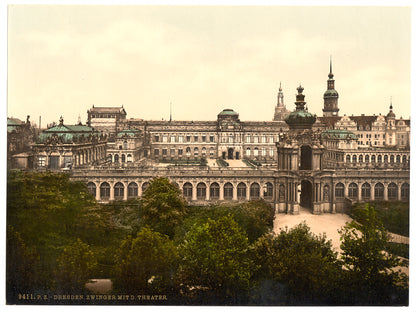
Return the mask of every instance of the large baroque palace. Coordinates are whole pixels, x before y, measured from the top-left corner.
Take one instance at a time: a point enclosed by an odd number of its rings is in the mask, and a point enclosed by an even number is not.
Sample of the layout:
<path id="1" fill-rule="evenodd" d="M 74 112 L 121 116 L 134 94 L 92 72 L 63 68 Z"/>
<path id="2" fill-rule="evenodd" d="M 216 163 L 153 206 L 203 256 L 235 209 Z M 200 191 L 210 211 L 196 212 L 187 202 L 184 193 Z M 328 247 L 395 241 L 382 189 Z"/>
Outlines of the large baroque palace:
<path id="1" fill-rule="evenodd" d="M 273 121 L 241 121 L 237 112 L 232 109 L 225 109 L 219 113 L 216 121 L 191 121 L 127 119 L 127 113 L 123 107 L 92 107 L 88 112 L 87 125 L 65 125 L 63 119 L 37 136 L 30 149 L 11 156 L 9 160 L 13 167 L 23 169 L 68 171 L 73 179 L 84 181 L 98 201 L 105 202 L 140 197 L 151 179 L 158 176 L 166 176 L 179 187 L 190 204 L 203 205 L 210 203 L 235 202 L 262 199 L 274 206 L 278 213 L 299 213 L 301 206 L 315 214 L 345 212 L 354 202 L 374 200 L 409 200 L 410 120 L 396 119 L 391 102 L 387 115 L 359 116 L 338 116 L 338 96 L 331 64 L 324 96 L 323 116 L 319 117 L 307 111 L 303 86 L 298 86 L 295 104 L 296 108 L 291 112 L 285 107 L 281 84 L 279 88 Z"/>

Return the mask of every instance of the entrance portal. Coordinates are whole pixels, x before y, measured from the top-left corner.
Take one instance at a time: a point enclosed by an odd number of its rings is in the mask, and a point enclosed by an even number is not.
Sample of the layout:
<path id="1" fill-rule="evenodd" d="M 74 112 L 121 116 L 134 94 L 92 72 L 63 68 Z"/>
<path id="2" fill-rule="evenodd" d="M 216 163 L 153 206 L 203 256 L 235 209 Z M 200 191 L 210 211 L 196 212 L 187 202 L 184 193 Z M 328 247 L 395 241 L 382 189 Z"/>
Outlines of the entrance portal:
<path id="1" fill-rule="evenodd" d="M 240 153 L 238 152 L 236 152 L 236 158 L 237 160 L 240 159 Z"/>
<path id="2" fill-rule="evenodd" d="M 304 180 L 301 183 L 301 189 L 300 202 L 300 206 L 304 208 L 311 209 L 313 208 L 313 201 L 312 186 L 311 182 Z"/>
<path id="3" fill-rule="evenodd" d="M 233 159 L 234 148 L 233 150 L 233 148 L 229 148 L 228 151 L 228 159 Z"/>

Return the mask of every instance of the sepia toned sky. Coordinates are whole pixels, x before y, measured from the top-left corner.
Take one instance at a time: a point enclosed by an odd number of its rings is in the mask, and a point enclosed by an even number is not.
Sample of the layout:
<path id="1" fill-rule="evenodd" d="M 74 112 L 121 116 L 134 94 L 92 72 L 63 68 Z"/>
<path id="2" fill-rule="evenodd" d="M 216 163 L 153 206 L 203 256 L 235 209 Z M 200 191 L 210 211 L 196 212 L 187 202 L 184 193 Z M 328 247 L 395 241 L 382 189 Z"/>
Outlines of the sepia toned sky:
<path id="1" fill-rule="evenodd" d="M 374 7 L 269 6 L 128 6 L 8 5 L 8 116 L 23 119 L 29 114 L 33 122 L 38 123 L 41 115 L 43 127 L 63 116 L 66 124 L 75 124 L 79 115 L 84 124 L 87 117 L 87 110 L 93 106 L 124 106 L 128 118 L 169 119 L 170 102 L 172 106 L 174 120 L 215 120 L 222 109 L 231 108 L 239 112 L 241 120 L 272 120 L 279 83 L 282 83 L 286 107 L 293 111 L 297 86 L 302 83 L 309 111 L 321 116 L 329 69 L 329 59 L 332 54 L 335 88 L 339 94 L 339 115 L 388 113 L 391 97 L 396 117 L 410 118 L 410 33 L 411 11 L 409 7 Z"/>

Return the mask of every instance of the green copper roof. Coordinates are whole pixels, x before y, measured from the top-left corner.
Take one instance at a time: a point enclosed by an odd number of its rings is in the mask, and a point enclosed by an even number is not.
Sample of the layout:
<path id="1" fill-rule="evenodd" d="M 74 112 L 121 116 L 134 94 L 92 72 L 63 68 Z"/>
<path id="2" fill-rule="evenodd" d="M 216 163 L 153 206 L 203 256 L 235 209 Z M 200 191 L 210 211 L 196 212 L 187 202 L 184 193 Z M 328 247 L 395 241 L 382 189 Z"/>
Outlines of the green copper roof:
<path id="1" fill-rule="evenodd" d="M 302 125 L 306 125 L 310 124 L 312 125 L 316 120 L 316 116 L 304 110 L 295 110 L 295 111 L 289 114 L 285 119 L 286 123 L 290 125 L 298 125 L 296 124 Z"/>
<path id="2" fill-rule="evenodd" d="M 335 139 L 357 139 L 357 136 L 353 133 L 351 131 L 338 129 L 329 129 L 322 132 L 321 135 L 322 138 Z"/>
<path id="3" fill-rule="evenodd" d="M 221 115 L 237 115 L 239 114 L 232 109 L 224 109 L 223 111 L 218 114 Z"/>
<path id="4" fill-rule="evenodd" d="M 336 90 L 332 89 L 328 89 L 324 94 L 324 97 L 338 97 L 338 92 Z"/>
<path id="5" fill-rule="evenodd" d="M 139 130 L 135 129 L 127 129 L 120 131 L 117 135 L 117 137 L 129 136 L 133 137 L 139 134 L 140 132 Z"/>
<path id="6" fill-rule="evenodd" d="M 93 128 L 83 125 L 66 125 L 60 124 L 44 131 L 39 135 L 37 142 L 42 143 L 46 142 L 50 137 L 56 136 L 64 143 L 70 143 L 74 142 L 74 139 L 77 140 L 82 137 L 87 137 L 90 135 L 100 136 L 98 132 L 94 132 Z"/>

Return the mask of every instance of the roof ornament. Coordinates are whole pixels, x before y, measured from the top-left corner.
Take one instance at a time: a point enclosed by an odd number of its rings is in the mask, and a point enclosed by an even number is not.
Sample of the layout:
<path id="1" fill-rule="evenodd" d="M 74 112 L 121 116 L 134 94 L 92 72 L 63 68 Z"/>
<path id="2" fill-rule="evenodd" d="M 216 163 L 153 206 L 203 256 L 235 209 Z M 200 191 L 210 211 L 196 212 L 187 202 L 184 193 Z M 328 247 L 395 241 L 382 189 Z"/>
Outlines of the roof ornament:
<path id="1" fill-rule="evenodd" d="M 64 121 L 62 116 L 60 116 L 60 121 L 59 119 L 60 125 L 63 125 L 63 121 Z"/>
<path id="2" fill-rule="evenodd" d="M 328 76 L 331 80 L 334 76 L 332 72 L 332 54 L 330 57 L 330 72 Z"/>

